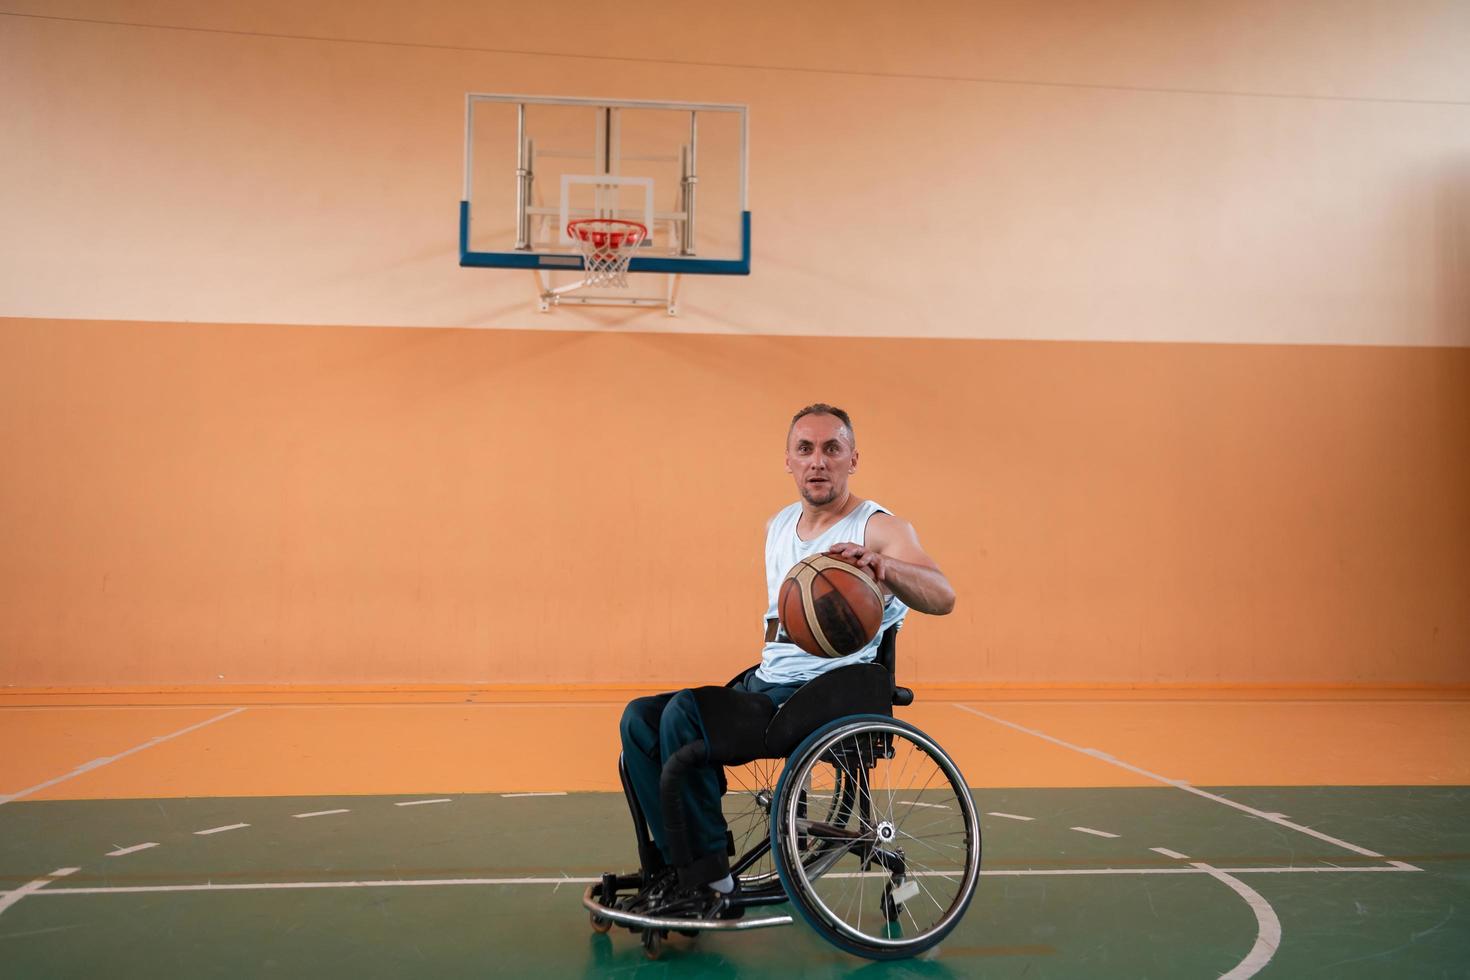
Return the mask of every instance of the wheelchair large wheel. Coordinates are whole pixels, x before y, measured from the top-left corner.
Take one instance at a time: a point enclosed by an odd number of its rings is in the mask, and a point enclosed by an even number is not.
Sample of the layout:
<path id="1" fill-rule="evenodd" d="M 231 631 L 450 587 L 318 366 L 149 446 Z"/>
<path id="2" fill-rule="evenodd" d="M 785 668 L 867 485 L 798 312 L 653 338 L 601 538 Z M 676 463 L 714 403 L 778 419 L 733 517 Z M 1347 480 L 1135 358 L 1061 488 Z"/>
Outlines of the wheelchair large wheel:
<path id="1" fill-rule="evenodd" d="M 789 898 L 809 924 L 834 945 L 863 957 L 882 960 L 914 956 L 935 945 L 956 926 L 972 899 L 980 869 L 981 847 L 980 827 L 971 794 L 957 767 L 933 740 L 912 725 L 881 715 L 858 715 L 834 721 L 807 738 L 791 756 L 778 783 L 770 827 L 775 867 Z M 855 787 L 852 805 L 826 810 L 820 803 L 848 796 L 847 786 Z"/>

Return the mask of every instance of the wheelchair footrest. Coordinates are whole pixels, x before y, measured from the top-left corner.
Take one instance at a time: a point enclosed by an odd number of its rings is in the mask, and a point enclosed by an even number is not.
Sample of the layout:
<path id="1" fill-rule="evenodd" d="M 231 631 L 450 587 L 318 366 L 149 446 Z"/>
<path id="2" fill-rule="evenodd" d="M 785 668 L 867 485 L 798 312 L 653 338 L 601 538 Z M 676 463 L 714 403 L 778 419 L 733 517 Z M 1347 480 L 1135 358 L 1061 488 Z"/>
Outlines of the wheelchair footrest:
<path id="1" fill-rule="evenodd" d="M 717 919 L 697 919 L 674 917 L 651 916 L 608 907 L 600 901 L 601 884 L 589 885 L 583 897 L 583 905 L 592 914 L 617 924 L 631 928 L 697 931 L 739 931 L 792 924 L 793 919 L 789 914 L 759 918 Z"/>

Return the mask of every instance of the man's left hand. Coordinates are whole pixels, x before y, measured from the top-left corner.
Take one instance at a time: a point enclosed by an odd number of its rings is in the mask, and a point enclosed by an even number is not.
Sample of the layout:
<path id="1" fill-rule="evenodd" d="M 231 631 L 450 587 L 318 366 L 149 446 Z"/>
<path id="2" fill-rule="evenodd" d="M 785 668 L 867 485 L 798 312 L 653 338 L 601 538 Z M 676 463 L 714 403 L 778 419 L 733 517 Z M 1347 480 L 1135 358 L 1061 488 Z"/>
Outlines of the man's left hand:
<path id="1" fill-rule="evenodd" d="M 835 545 L 827 550 L 826 554 L 847 562 L 865 570 L 881 583 L 886 583 L 887 565 L 887 558 L 878 552 L 852 542 L 846 542 Z"/>

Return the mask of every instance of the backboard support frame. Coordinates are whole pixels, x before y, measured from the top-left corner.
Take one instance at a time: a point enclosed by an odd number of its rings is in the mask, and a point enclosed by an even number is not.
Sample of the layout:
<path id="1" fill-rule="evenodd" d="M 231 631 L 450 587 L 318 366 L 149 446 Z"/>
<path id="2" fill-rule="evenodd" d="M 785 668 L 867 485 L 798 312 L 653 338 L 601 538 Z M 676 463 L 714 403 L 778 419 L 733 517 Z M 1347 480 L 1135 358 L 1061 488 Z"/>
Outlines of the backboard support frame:
<path id="1" fill-rule="evenodd" d="M 661 306 L 675 316 L 681 275 L 750 275 L 751 258 L 751 216 L 748 204 L 748 107 L 736 104 L 663 102 L 501 94 L 466 93 L 464 184 L 459 211 L 459 264 L 463 267 L 531 270 L 536 274 L 539 308 L 545 312 L 558 305 Z M 556 247 L 536 247 L 532 240 L 533 221 L 557 219 L 564 226 L 568 216 L 565 178 L 559 209 L 534 206 L 530 197 L 537 154 L 526 132 L 526 107 L 530 105 L 581 107 L 594 110 L 598 121 L 592 174 L 575 178 L 573 183 L 594 185 L 596 216 L 602 216 L 602 186 L 637 185 L 639 180 L 620 174 L 619 110 L 664 110 L 689 114 L 688 141 L 681 149 L 678 204 L 673 211 L 655 211 L 646 203 L 642 214 L 677 229 L 677 245 L 661 254 L 635 255 L 629 262 L 628 273 L 663 274 L 670 277 L 662 296 L 613 296 L 578 294 L 582 281 L 553 287 L 551 273 L 584 271 L 583 257 L 568 244 L 563 227 L 558 231 Z M 474 250 L 471 245 L 475 105 L 488 102 L 516 106 L 515 239 L 512 249 L 496 251 Z M 698 182 L 699 120 L 701 113 L 735 114 L 738 118 L 739 258 L 712 258 L 699 255 L 695 235 L 695 207 Z M 608 209 L 605 216 L 621 216 Z M 578 216 L 589 216 L 585 207 Z"/>

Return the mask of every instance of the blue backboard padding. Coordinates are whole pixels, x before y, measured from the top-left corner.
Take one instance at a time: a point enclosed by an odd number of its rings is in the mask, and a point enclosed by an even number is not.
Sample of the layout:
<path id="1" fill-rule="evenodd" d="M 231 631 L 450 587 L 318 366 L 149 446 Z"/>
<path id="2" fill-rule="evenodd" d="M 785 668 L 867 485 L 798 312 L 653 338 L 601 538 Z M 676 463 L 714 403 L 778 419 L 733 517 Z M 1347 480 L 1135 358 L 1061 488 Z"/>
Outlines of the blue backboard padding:
<path id="1" fill-rule="evenodd" d="M 468 249 L 469 223 L 469 202 L 461 200 L 459 211 L 459 264 L 463 267 L 523 269 L 582 270 L 582 257 L 577 254 L 543 254 L 526 251 L 496 252 L 475 252 Z M 750 275 L 751 213 L 745 210 L 742 214 L 742 258 L 729 260 L 652 256 L 631 258 L 629 272 L 699 275 Z"/>

